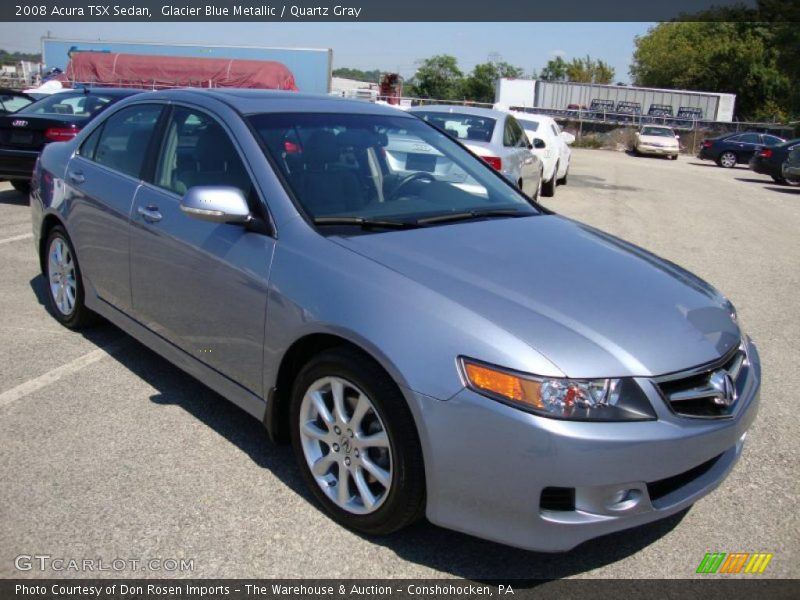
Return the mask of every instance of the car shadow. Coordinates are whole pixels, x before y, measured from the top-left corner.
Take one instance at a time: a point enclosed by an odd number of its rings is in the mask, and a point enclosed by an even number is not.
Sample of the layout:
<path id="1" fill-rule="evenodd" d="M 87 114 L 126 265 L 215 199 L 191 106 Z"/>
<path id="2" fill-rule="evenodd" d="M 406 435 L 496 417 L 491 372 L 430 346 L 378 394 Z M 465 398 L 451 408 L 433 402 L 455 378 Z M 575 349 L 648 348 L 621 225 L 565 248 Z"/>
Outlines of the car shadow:
<path id="1" fill-rule="evenodd" d="M 29 204 L 29 197 L 25 194 L 21 193 L 14 189 L 0 190 L 0 204 L 19 205 L 25 205 Z"/>
<path id="2" fill-rule="evenodd" d="M 755 183 L 764 184 L 771 180 L 765 179 L 748 178 L 740 177 L 736 177 L 735 180 L 750 183 Z"/>
<path id="3" fill-rule="evenodd" d="M 500 579 L 528 580 L 524 585 L 533 586 L 545 581 L 583 573 L 626 558 L 661 538 L 677 526 L 687 513 L 687 509 L 666 519 L 585 542 L 569 552 L 556 554 L 525 551 L 444 529 L 423 520 L 401 531 L 386 537 L 360 536 L 365 540 L 389 549 L 402 559 L 459 577 L 473 580 Z M 154 404 L 177 406 L 238 447 L 259 467 L 267 469 L 306 502 L 321 510 L 302 478 L 290 446 L 271 443 L 262 424 L 245 412 L 106 321 L 81 333 L 91 341 L 103 346 L 116 339 L 124 340 L 121 349 L 110 354 L 112 358 L 158 391 L 149 398 Z M 45 279 L 40 274 L 30 282 L 38 300 L 47 307 L 47 292 Z"/>
<path id="4" fill-rule="evenodd" d="M 797 195 L 800 194 L 800 187 L 796 186 L 786 186 L 782 187 L 774 186 L 765 186 L 765 189 L 787 194 Z"/>

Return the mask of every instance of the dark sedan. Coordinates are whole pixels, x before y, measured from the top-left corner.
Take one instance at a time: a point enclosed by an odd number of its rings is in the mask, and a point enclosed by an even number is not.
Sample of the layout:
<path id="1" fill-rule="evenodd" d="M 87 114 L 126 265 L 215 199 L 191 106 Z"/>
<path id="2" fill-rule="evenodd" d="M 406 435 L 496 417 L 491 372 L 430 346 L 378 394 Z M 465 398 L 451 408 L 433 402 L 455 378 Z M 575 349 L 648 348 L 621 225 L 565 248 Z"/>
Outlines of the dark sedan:
<path id="1" fill-rule="evenodd" d="M 757 173 L 770 176 L 777 183 L 786 185 L 787 181 L 782 174 L 782 166 L 791 151 L 796 148 L 800 148 L 800 138 L 798 138 L 775 146 L 763 148 L 756 153 L 750 161 L 750 169 Z"/>
<path id="2" fill-rule="evenodd" d="M 720 166 L 726 168 L 732 168 L 738 163 L 748 163 L 753 155 L 764 146 L 771 147 L 784 143 L 785 140 L 774 135 L 751 132 L 727 134 L 716 138 L 704 139 L 697 157 L 704 160 L 713 160 Z"/>
<path id="3" fill-rule="evenodd" d="M 75 137 L 80 130 L 99 113 L 121 99 L 140 92 L 142 90 L 102 88 L 97 88 L 56 93 L 32 103 L 9 115 L 0 116 L 0 179 L 8 179 L 17 191 L 28 193 L 32 171 L 37 157 L 46 144 L 53 141 L 68 141 Z"/>
<path id="4" fill-rule="evenodd" d="M 796 184 L 800 184 L 800 144 L 791 151 L 782 165 L 782 177 L 789 183 Z"/>

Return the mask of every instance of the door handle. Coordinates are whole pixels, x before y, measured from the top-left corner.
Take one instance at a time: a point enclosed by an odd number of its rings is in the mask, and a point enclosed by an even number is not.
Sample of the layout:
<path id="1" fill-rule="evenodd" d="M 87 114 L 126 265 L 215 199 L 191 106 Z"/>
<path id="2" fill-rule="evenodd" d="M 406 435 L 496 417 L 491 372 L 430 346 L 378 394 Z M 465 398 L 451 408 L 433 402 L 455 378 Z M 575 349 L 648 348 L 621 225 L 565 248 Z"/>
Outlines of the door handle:
<path id="1" fill-rule="evenodd" d="M 152 223 L 157 222 L 161 220 L 162 216 L 157 207 L 153 205 L 149 205 L 146 207 L 140 207 L 136 210 L 142 217 L 145 222 Z"/>
<path id="2" fill-rule="evenodd" d="M 68 176 L 71 181 L 76 184 L 81 184 L 85 182 L 85 178 L 84 174 L 80 171 L 68 171 Z"/>

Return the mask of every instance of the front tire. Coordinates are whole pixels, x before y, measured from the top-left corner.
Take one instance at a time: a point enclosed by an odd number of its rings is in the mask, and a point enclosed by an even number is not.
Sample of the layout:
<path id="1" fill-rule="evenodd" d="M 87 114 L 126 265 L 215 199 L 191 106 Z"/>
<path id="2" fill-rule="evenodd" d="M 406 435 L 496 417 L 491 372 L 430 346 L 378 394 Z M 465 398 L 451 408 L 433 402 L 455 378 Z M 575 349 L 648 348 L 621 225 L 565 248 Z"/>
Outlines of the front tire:
<path id="1" fill-rule="evenodd" d="M 737 157 L 735 153 L 730 151 L 726 151 L 721 154 L 718 159 L 717 162 L 718 165 L 724 168 L 732 168 L 736 166 L 737 162 Z"/>
<path id="2" fill-rule="evenodd" d="M 557 184 L 560 185 L 567 185 L 568 181 L 568 177 L 570 165 L 570 162 L 568 161 L 567 167 L 565 171 L 564 176 L 561 178 L 557 179 Z M 557 177 L 557 172 L 556 175 Z"/>
<path id="3" fill-rule="evenodd" d="M 423 515 L 425 500 L 424 469 L 420 442 L 412 416 L 403 396 L 394 382 L 377 363 L 359 351 L 347 348 L 335 348 L 316 356 L 303 367 L 293 385 L 290 408 L 292 445 L 304 479 L 327 513 L 337 522 L 356 531 L 371 535 L 387 534 L 407 526 Z"/>
<path id="4" fill-rule="evenodd" d="M 78 330 L 92 324 L 96 319 L 96 315 L 85 306 L 84 299 L 84 288 L 79 263 L 70 239 L 65 230 L 60 226 L 55 226 L 49 232 L 45 246 L 45 270 L 44 274 L 47 282 L 49 306 L 54 317 L 63 325 L 74 330 Z"/>
<path id="5" fill-rule="evenodd" d="M 551 179 L 543 184 L 541 190 L 543 196 L 547 197 L 551 197 L 555 196 L 557 184 L 557 179 L 559 164 L 556 164 Z"/>

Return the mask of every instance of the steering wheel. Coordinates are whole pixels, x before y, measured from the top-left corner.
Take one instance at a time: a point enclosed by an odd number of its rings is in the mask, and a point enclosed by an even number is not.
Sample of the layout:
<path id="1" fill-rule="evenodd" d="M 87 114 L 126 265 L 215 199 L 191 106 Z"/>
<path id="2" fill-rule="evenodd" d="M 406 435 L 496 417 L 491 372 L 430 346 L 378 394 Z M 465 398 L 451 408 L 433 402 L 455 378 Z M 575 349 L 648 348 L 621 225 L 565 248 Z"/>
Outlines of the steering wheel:
<path id="1" fill-rule="evenodd" d="M 432 174 L 425 172 L 419 172 L 419 171 L 410 174 L 401 179 L 390 193 L 390 200 L 395 200 L 399 196 L 399 192 L 406 186 L 415 181 L 426 181 L 430 183 L 435 182 L 436 178 Z"/>

